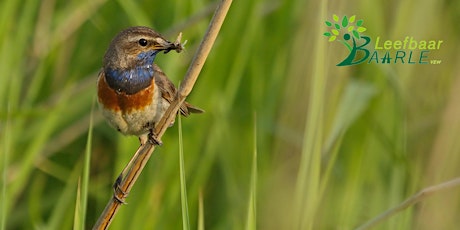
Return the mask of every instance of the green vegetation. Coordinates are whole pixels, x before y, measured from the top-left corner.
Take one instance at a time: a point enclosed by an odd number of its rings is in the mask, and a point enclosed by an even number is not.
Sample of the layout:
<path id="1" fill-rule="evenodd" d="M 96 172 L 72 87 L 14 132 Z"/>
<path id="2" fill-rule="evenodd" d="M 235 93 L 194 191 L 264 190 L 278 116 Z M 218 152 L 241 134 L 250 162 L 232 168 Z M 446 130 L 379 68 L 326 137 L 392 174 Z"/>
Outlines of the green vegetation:
<path id="1" fill-rule="evenodd" d="M 109 229 L 179 229 L 186 225 L 192 229 L 352 229 L 396 205 L 421 189 L 460 176 L 460 102 L 459 40 L 460 1 L 373 1 L 357 0 L 344 3 L 320 1 L 242 0 L 234 1 L 217 41 L 188 100 L 207 112 L 182 119 L 182 142 L 179 143 L 178 121 L 163 137 L 164 146 L 158 147 Z M 97 76 L 105 50 L 114 34 L 129 26 L 146 24 L 173 40 L 181 30 L 187 43 L 185 52 L 162 54 L 155 60 L 176 84 L 181 80 L 206 29 L 216 1 L 104 1 L 2 0 L 0 7 L 0 229 L 91 229 L 112 193 L 112 183 L 138 147 L 137 137 L 124 137 L 106 124 L 94 103 Z M 442 46 L 428 54 L 439 64 L 362 64 L 346 67 L 335 66 L 350 52 L 338 42 L 331 42 L 323 35 L 333 14 L 353 16 L 363 20 L 366 30 L 361 35 L 393 41 L 410 36 L 417 40 L 443 40 Z M 378 225 L 377 229 L 453 229 L 459 225 L 460 205 L 459 188 L 452 188 L 427 198 Z M 187 195 L 187 203 L 181 203 L 181 195 Z M 187 188 L 180 188 L 186 181 Z"/>

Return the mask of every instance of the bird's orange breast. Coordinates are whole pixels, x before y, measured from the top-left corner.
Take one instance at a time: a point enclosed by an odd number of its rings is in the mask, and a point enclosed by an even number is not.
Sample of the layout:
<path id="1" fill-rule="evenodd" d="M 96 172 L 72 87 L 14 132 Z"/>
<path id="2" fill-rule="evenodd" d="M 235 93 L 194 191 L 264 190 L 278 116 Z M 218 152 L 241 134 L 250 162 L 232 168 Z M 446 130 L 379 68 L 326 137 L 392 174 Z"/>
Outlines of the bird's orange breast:
<path id="1" fill-rule="evenodd" d="M 99 76 L 98 83 L 98 99 L 105 109 L 108 109 L 116 112 L 120 111 L 123 113 L 128 113 L 134 110 L 141 110 L 152 103 L 153 103 L 154 89 L 155 91 L 154 79 L 152 79 L 152 83 L 146 88 L 134 94 L 130 95 L 123 92 L 118 92 L 110 87 L 107 83 L 105 77 L 105 75 L 102 71 Z"/>

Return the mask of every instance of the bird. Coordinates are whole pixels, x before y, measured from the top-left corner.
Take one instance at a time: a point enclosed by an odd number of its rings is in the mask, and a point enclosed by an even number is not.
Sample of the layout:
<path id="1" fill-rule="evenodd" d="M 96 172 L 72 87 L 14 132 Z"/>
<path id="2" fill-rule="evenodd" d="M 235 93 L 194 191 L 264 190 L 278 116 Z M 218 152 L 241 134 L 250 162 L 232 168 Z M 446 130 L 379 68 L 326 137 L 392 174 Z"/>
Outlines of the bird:
<path id="1" fill-rule="evenodd" d="M 180 37 L 177 42 L 170 42 L 160 34 L 149 27 L 137 26 L 127 28 L 118 33 L 110 43 L 103 58 L 102 67 L 98 75 L 97 84 L 97 96 L 99 106 L 108 123 L 124 135 L 134 135 L 139 137 L 142 146 L 148 141 L 153 144 L 162 145 L 161 141 L 153 134 L 153 130 L 175 97 L 177 89 L 162 70 L 154 62 L 157 55 L 162 52 L 166 53 L 172 50 L 181 51 Z M 191 113 L 202 113 L 204 110 L 185 102 L 180 107 L 180 112 L 183 116 L 187 116 Z"/>

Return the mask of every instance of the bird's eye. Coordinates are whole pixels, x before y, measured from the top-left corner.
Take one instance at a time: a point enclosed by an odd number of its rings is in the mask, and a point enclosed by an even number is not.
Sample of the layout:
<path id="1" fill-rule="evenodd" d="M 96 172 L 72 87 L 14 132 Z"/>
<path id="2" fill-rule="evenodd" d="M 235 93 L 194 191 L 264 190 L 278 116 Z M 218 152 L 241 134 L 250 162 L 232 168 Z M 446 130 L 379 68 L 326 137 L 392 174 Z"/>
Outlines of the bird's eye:
<path id="1" fill-rule="evenodd" d="M 141 46 L 147 46 L 148 42 L 146 39 L 141 38 L 138 42 Z"/>

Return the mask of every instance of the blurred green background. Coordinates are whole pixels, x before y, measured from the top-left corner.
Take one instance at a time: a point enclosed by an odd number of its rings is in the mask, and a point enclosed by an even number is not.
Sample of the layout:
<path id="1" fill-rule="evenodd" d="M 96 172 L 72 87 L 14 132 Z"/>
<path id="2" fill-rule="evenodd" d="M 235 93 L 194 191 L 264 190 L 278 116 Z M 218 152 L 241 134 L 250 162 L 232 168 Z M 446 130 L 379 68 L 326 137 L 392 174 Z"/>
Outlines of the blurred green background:
<path id="1" fill-rule="evenodd" d="M 206 229 L 351 229 L 401 202 L 421 189 L 460 176 L 460 69 L 460 26 L 460 0 L 329 1 L 235 0 L 216 42 L 188 101 L 206 110 L 205 114 L 192 116 L 182 120 L 190 224 L 194 230 L 201 218 Z M 114 35 L 126 27 L 137 25 L 151 26 L 173 41 L 181 30 L 187 43 L 185 52 L 158 55 L 156 62 L 176 84 L 181 80 L 206 29 L 217 2 L 206 0 L 184 1 L 120 1 L 2 0 L 0 6 L 0 168 L 1 176 L 0 229 L 70 229 L 82 217 L 75 214 L 75 207 L 83 195 L 88 197 L 84 225 L 88 230 L 94 224 L 112 193 L 112 183 L 138 147 L 137 137 L 123 137 L 107 124 L 94 104 L 97 74 L 106 48 Z M 178 229 L 182 228 L 180 193 L 178 128 L 177 122 L 163 137 L 164 145 L 156 150 L 126 201 L 130 204 L 121 207 L 110 229 Z M 328 30 L 323 21 L 332 20 L 332 14 L 355 16 L 364 21 L 367 36 L 397 40 L 409 35 L 421 40 L 444 40 L 441 49 L 429 53 L 443 62 L 439 65 L 381 64 L 363 64 L 347 67 L 336 66 L 347 54 L 345 47 L 337 42 L 329 43 L 322 34 Z M 376 229 L 453 229 L 460 225 L 460 189 L 453 188 L 434 195 L 380 224 Z M 85 150 L 88 144 L 91 154 L 88 190 L 77 198 L 78 185 L 83 175 Z M 258 169 L 253 171 L 253 157 L 256 152 Z M 203 206 L 203 214 L 198 214 L 200 199 Z M 95 125 L 89 126 L 91 115 Z"/>

